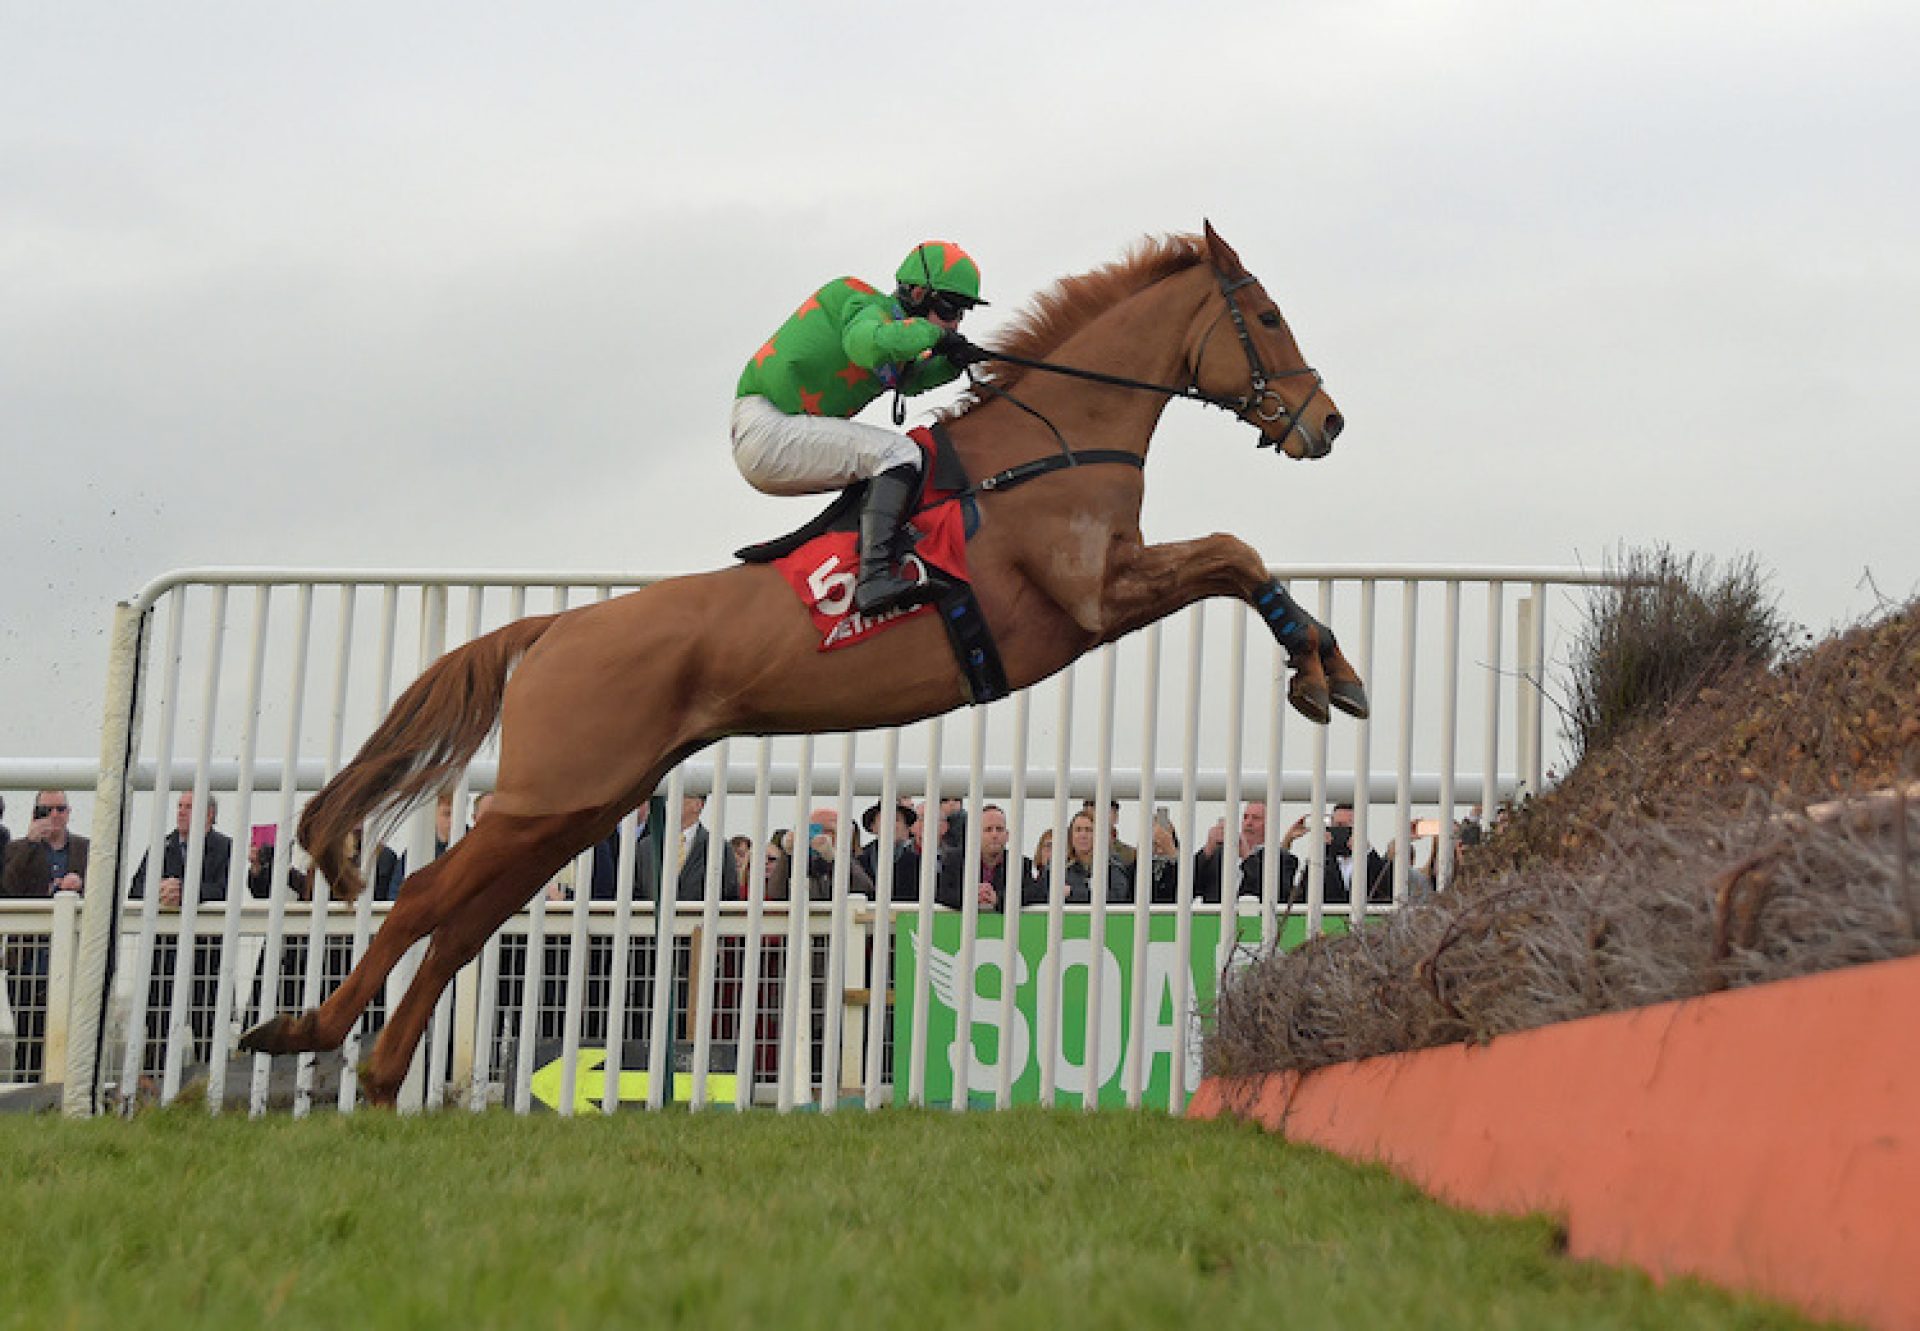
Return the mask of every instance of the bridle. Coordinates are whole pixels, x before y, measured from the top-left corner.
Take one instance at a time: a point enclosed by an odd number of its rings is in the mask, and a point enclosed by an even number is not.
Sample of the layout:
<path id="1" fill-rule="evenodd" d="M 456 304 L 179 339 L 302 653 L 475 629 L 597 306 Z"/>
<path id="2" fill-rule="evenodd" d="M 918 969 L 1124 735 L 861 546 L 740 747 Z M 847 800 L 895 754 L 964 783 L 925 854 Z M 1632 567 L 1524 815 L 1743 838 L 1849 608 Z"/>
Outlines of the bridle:
<path id="1" fill-rule="evenodd" d="M 1199 393 L 1196 378 L 1208 343 L 1222 316 L 1217 314 L 1204 335 L 1192 361 L 1193 394 L 1207 403 L 1227 409 L 1260 430 L 1261 438 L 1257 448 L 1272 446 L 1278 451 L 1299 424 L 1302 416 L 1322 390 L 1324 379 L 1312 366 L 1269 373 L 1263 363 L 1234 292 L 1256 283 L 1257 279 L 1249 273 L 1233 280 L 1216 268 L 1215 275 L 1225 306 L 1222 315 L 1230 316 L 1249 365 L 1250 394 L 1238 399 L 1225 399 Z M 1297 377 L 1311 375 L 1314 383 L 1298 412 L 1289 411 L 1277 390 L 1270 386 L 1273 380 Z M 1277 438 L 1270 435 L 1268 426 L 1284 420 L 1286 427 Z"/>
<path id="2" fill-rule="evenodd" d="M 1250 273 L 1233 278 L 1215 268 L 1214 274 L 1224 304 L 1201 338 L 1190 365 L 1190 381 L 1184 385 L 1164 385 L 980 348 L 982 358 L 1087 381 L 1157 393 L 1227 410 L 1261 432 L 1257 448 L 1274 447 L 1277 454 L 1296 428 L 1306 437 L 1301 418 L 1323 388 L 1323 378 L 1313 367 L 1269 371 L 1260 356 L 1235 293 L 1258 282 Z M 1198 387 L 1198 375 L 1207 345 L 1223 318 L 1230 317 L 1249 366 L 1249 392 L 1235 398 L 1211 393 Z M 1274 385 L 1275 381 L 1312 375 L 1314 385 L 1298 411 L 1290 410 Z M 988 381 L 971 378 L 974 387 L 1000 396 L 1051 426 L 1040 413 Z M 1075 453 L 1056 430 L 1052 431 L 1071 464 Z M 1286 427 L 1276 436 L 1271 433 L 1271 426 L 1284 421 Z"/>

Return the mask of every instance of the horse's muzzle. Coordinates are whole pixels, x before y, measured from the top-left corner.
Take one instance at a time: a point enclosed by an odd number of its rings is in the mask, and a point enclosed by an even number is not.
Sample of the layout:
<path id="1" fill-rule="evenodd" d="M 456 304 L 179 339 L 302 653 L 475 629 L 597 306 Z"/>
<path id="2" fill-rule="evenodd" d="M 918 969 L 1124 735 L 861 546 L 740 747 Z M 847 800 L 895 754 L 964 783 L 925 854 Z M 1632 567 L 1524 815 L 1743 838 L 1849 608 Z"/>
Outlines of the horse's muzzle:
<path id="1" fill-rule="evenodd" d="M 1294 424 L 1278 442 L 1280 448 L 1289 457 L 1296 460 L 1317 460 L 1331 453 L 1333 442 L 1344 428 L 1344 419 L 1337 413 L 1328 413 L 1317 430 L 1304 423 Z"/>

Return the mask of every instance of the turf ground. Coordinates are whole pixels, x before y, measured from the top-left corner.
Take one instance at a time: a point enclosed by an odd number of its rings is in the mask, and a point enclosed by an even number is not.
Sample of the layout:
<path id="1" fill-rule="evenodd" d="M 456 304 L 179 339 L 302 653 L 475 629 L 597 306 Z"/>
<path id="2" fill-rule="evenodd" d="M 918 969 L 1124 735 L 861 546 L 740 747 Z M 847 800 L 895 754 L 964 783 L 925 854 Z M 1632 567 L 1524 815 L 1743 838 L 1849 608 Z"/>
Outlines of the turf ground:
<path id="1" fill-rule="evenodd" d="M 0 1117 L 0 1325 L 42 1327 L 615 1327 L 662 1324 L 726 1327 L 1117 1327 L 1724 1328 L 1804 1326 L 1784 1311 L 1681 1281 L 1658 1287 L 1639 1274 L 1565 1260 L 1548 1221 L 1493 1221 L 1447 1210 L 1389 1176 L 1229 1123 L 1184 1123 L 1155 1115 L 1047 1113 L 623 1114 L 610 1119 L 515 1118 L 507 1114 L 247 1120 L 178 1107 L 127 1121 L 69 1122 L 46 1116 Z"/>

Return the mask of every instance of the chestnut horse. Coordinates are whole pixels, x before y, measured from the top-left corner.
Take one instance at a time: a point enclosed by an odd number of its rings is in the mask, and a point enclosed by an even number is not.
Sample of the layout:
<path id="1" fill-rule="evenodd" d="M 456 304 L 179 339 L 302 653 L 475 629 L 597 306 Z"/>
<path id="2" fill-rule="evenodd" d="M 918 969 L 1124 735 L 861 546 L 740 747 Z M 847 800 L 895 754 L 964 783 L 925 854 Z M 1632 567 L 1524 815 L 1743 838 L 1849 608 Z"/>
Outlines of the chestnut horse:
<path id="1" fill-rule="evenodd" d="M 343 899 L 363 886 L 346 848 L 356 827 L 398 815 L 451 782 L 499 724 L 497 795 L 486 815 L 442 857 L 411 874 L 361 962 L 317 1010 L 274 1017 L 243 1036 L 242 1048 L 271 1053 L 336 1049 L 408 947 L 431 937 L 419 971 L 382 1031 L 362 1074 L 370 1102 L 391 1105 L 438 998 L 457 970 L 572 857 L 610 832 L 684 758 L 722 736 L 845 730 L 901 725 L 962 705 L 961 674 L 937 615 L 919 615 L 853 646 L 823 654 L 809 614 L 773 567 L 751 564 L 663 581 L 612 600 L 518 621 L 446 654 L 409 687 L 355 757 L 304 809 L 299 838 Z M 1144 473 L 1116 451 L 1143 459 L 1166 401 L 1183 395 L 1225 406 L 1292 458 L 1325 456 L 1343 423 L 1269 296 L 1209 224 L 1204 234 L 1143 243 L 1121 262 L 1059 283 L 1019 320 L 947 427 L 953 445 L 975 479 L 1093 444 L 1109 456 L 978 494 L 982 522 L 969 547 L 970 575 L 1012 688 L 1031 686 L 1086 653 L 1205 597 L 1229 596 L 1254 604 L 1288 651 L 1292 705 L 1320 724 L 1331 707 L 1366 716 L 1365 689 L 1327 632 L 1290 601 L 1249 545 L 1229 535 L 1147 546 L 1139 529 Z"/>

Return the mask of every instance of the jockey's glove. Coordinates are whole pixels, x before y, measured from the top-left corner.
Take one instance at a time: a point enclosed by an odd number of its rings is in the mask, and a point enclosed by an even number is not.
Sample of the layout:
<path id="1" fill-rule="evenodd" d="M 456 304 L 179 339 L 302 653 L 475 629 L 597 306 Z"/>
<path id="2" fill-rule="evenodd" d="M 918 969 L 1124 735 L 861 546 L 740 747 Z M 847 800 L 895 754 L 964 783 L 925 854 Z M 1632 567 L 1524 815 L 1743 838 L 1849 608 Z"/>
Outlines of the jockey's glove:
<path id="1" fill-rule="evenodd" d="M 990 353 L 969 341 L 956 331 L 943 331 L 933 350 L 953 365 L 960 368 L 989 359 Z"/>

